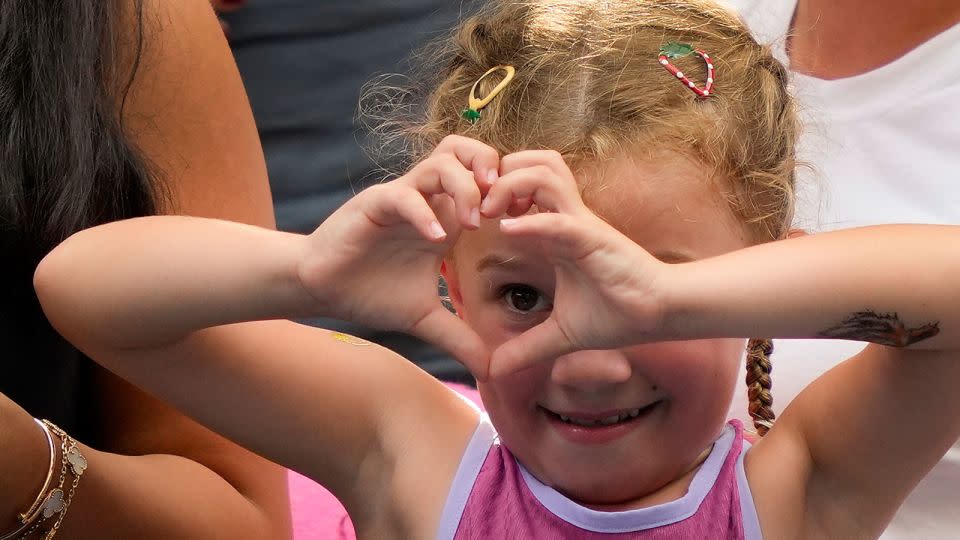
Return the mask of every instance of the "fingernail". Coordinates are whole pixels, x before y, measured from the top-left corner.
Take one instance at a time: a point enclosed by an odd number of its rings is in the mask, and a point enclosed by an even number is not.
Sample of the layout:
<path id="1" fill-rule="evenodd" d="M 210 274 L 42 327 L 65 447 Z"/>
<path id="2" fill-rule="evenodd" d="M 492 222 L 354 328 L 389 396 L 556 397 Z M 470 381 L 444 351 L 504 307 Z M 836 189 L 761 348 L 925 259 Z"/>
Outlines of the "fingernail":
<path id="1" fill-rule="evenodd" d="M 501 230 L 508 230 L 515 227 L 517 223 L 517 219 L 504 219 L 500 221 L 500 226 Z"/>
<path id="2" fill-rule="evenodd" d="M 487 179 L 488 183 L 493 184 L 498 178 L 498 173 L 497 169 L 490 169 L 487 173 Z"/>
<path id="3" fill-rule="evenodd" d="M 489 197 L 483 200 L 479 208 L 479 211 L 485 215 L 487 214 L 490 208 L 491 203 Z"/>
<path id="4" fill-rule="evenodd" d="M 479 208 L 474 208 L 471 210 L 469 222 L 475 227 L 480 227 L 480 212 Z"/>
<path id="5" fill-rule="evenodd" d="M 446 233 L 440 223 L 434 220 L 429 227 L 430 231 L 435 239 L 441 239 L 445 237 Z"/>

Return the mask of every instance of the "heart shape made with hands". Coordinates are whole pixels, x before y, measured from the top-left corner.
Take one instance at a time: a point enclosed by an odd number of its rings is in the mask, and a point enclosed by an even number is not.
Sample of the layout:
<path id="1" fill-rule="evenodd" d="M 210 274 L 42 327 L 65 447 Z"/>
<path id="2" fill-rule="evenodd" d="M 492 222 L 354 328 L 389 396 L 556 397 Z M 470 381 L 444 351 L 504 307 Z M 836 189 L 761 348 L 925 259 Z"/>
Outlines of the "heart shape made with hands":
<path id="1" fill-rule="evenodd" d="M 446 137 L 433 153 L 400 178 L 368 188 L 342 206 L 308 238 L 309 249 L 298 269 L 301 284 L 316 299 L 316 314 L 413 334 L 451 353 L 479 379 L 520 369 L 537 361 L 579 349 L 616 347 L 655 311 L 643 291 L 655 266 L 645 251 L 592 213 L 583 203 L 574 176 L 558 152 L 540 150 L 512 153 L 501 158 L 489 145 L 463 137 Z M 462 231 L 479 228 L 481 214 L 489 219 L 499 219 L 501 233 L 530 240 L 557 269 L 553 309 L 548 319 L 497 348 L 492 355 L 479 335 L 459 317 L 447 310 L 437 298 L 437 278 L 442 262 Z M 539 212 L 508 217 L 535 204 Z"/>
<path id="2" fill-rule="evenodd" d="M 576 179 L 560 154 L 552 151 L 525 151 L 504 156 L 501 162 L 501 177 L 491 186 L 481 208 L 487 218 L 501 218 L 522 201 L 529 201 L 538 210 L 513 219 L 501 219 L 500 230 L 505 235 L 530 241 L 529 256 L 549 261 L 554 266 L 555 278 L 552 309 L 547 319 L 501 345 L 492 353 L 489 369 L 490 376 L 501 375 L 581 349 L 604 349 L 620 347 L 653 335 L 659 328 L 660 306 L 651 286 L 666 266 L 630 239 L 594 214 L 583 202 Z"/>

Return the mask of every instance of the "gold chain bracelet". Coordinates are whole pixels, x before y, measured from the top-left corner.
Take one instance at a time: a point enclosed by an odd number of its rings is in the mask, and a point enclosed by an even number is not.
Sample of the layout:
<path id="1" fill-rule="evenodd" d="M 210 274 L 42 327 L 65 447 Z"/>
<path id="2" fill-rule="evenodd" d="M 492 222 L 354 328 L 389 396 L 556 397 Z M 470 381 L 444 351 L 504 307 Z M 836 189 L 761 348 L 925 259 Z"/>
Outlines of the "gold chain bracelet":
<path id="1" fill-rule="evenodd" d="M 57 426 L 48 420 L 36 420 L 46 435 L 51 455 L 49 471 L 41 492 L 27 511 L 19 515 L 21 525 L 16 530 L 1 537 L 0 540 L 24 540 L 35 533 L 42 534 L 43 540 L 51 540 L 57 532 L 72 501 L 81 477 L 87 467 L 87 461 L 80 450 L 78 442 Z M 58 485 L 49 491 L 57 456 L 55 452 L 52 435 L 56 435 L 60 440 L 60 450 L 61 464 Z M 42 527 L 52 516 L 58 516 L 51 527 L 43 531 Z M 73 477 L 68 489 L 66 486 L 68 470 Z"/>
<path id="2" fill-rule="evenodd" d="M 40 491 L 31 506 L 24 512 L 18 515 L 19 524 L 17 529 L 10 533 L 0 536 L 0 540 L 8 540 L 22 537 L 25 530 L 29 529 L 37 521 L 45 507 L 49 504 L 51 497 L 48 489 L 52 480 L 56 462 L 56 456 L 53 439 L 50 431 L 46 425 L 39 420 L 35 419 L 34 420 L 44 433 L 49 449 L 49 465 L 47 475 Z"/>

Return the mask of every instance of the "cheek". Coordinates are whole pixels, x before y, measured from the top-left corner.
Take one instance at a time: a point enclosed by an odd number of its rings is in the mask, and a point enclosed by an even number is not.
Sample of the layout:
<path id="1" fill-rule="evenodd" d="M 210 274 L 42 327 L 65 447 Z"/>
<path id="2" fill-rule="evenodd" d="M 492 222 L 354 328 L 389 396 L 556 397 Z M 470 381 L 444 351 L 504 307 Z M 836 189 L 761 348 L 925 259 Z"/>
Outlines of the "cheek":
<path id="1" fill-rule="evenodd" d="M 478 382 L 478 390 L 485 408 L 503 440 L 507 442 L 513 451 L 523 453 L 527 445 L 524 441 L 535 432 L 538 415 L 536 408 L 536 397 L 541 395 L 543 387 L 548 381 L 549 373 L 547 368 L 535 367 L 487 382 Z"/>
<path id="2" fill-rule="evenodd" d="M 659 386 L 672 402 L 675 413 L 682 416 L 709 418 L 722 422 L 725 418 L 734 390 L 745 342 L 739 339 L 715 339 L 691 341 L 658 343 L 649 347 L 656 347 L 655 355 L 645 351 L 642 370 L 652 383 Z"/>
<path id="3" fill-rule="evenodd" d="M 461 315 L 464 320 L 480 337 L 491 351 L 508 340 L 515 335 L 503 327 L 498 316 L 496 309 L 487 302 L 471 302 L 465 299 Z"/>
<path id="4" fill-rule="evenodd" d="M 537 398 L 541 393 L 544 384 L 548 381 L 549 373 L 547 366 L 535 366 L 528 369 L 484 382 L 479 382 L 477 387 L 486 408 L 493 414 L 498 413 L 504 416 L 509 416 L 509 413 L 535 408 Z"/>
<path id="5" fill-rule="evenodd" d="M 494 293 L 489 290 L 489 285 L 478 281 L 462 291 L 462 305 L 458 307 L 458 312 L 463 319 L 480 337 L 491 351 L 492 350 L 526 330 L 528 326 L 520 327 L 508 324 L 505 319 L 503 306 L 501 301 L 493 297 Z"/>

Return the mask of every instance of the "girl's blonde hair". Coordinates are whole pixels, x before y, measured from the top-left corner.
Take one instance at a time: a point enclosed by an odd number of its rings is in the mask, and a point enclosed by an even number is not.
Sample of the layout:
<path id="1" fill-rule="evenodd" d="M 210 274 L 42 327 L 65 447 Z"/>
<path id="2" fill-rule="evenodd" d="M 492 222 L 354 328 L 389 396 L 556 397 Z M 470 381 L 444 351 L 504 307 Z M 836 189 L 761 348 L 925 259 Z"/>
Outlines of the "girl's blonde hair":
<path id="1" fill-rule="evenodd" d="M 574 170 L 586 164 L 645 151 L 672 150 L 700 162 L 728 185 L 730 209 L 747 225 L 756 243 L 784 238 L 792 218 L 797 114 L 786 88 L 787 72 L 766 47 L 760 46 L 736 16 L 712 2 L 699 0 L 495 0 L 461 24 L 452 36 L 418 58 L 427 77 L 404 89 L 381 84 L 367 89 L 363 103 L 369 126 L 384 136 L 378 149 L 407 157 L 404 167 L 423 158 L 447 135 L 460 134 L 483 141 L 505 154 L 525 149 L 544 148 L 559 151 Z M 658 63 L 659 48 L 668 43 L 685 43 L 709 53 L 717 72 L 711 97 L 701 99 Z M 473 124 L 461 116 L 472 86 L 491 66 L 514 65 L 517 76 L 482 112 L 482 117 Z M 758 410 L 755 419 L 770 420 L 769 376 L 756 376 L 759 354 L 748 355 L 748 373 L 752 373 L 751 410 Z M 704 87 L 706 64 L 695 55 L 671 60 L 683 73 Z M 477 96 L 486 95 L 501 79 L 495 73 L 478 84 Z"/>

